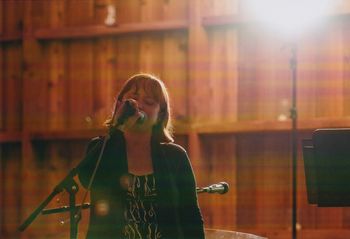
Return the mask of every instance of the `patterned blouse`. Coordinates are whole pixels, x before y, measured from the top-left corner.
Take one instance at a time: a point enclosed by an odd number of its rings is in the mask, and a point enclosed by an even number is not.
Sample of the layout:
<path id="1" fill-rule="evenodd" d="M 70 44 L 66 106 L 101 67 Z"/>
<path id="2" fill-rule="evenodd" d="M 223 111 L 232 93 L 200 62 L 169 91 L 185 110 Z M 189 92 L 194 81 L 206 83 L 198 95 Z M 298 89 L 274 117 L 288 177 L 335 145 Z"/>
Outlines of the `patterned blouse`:
<path id="1" fill-rule="evenodd" d="M 125 225 L 122 230 L 122 234 L 125 239 L 157 239 L 161 238 L 161 232 L 159 231 L 157 218 L 156 211 L 157 213 L 156 195 L 157 197 L 156 191 L 155 178 L 153 174 L 144 175 L 140 176 L 129 174 L 129 178 L 128 189 L 126 195 L 126 206 L 124 212 Z"/>

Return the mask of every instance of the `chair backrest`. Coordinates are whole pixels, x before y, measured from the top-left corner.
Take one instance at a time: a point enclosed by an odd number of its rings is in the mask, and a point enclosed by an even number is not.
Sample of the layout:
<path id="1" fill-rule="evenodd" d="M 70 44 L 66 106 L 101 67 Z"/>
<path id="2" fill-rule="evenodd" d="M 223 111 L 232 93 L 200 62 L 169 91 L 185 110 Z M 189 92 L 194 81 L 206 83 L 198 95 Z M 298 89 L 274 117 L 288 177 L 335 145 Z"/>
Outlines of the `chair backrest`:
<path id="1" fill-rule="evenodd" d="M 206 239 L 268 239 L 264 237 L 262 237 L 248 233 L 239 232 L 233 231 L 224 230 L 212 229 L 205 229 L 205 233 Z"/>

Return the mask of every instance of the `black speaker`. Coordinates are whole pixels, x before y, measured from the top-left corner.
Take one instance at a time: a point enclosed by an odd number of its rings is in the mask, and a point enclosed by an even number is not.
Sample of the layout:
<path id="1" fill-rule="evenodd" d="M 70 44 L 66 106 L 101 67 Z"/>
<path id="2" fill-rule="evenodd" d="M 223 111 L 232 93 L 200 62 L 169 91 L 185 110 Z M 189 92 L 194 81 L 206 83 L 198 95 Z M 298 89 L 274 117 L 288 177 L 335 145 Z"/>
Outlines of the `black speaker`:
<path id="1" fill-rule="evenodd" d="M 317 185 L 316 171 L 315 166 L 316 168 L 316 164 L 314 160 L 314 152 L 313 143 L 311 139 L 304 139 L 302 142 L 303 149 L 304 167 L 306 183 L 307 193 L 308 202 L 311 204 L 317 204 L 317 196 L 318 192 Z"/>
<path id="2" fill-rule="evenodd" d="M 309 203 L 317 203 L 318 206 L 323 207 L 335 207 L 350 206 L 350 128 L 337 128 L 333 129 L 318 129 L 313 132 L 312 141 L 303 140 L 303 148 L 304 164 Z"/>

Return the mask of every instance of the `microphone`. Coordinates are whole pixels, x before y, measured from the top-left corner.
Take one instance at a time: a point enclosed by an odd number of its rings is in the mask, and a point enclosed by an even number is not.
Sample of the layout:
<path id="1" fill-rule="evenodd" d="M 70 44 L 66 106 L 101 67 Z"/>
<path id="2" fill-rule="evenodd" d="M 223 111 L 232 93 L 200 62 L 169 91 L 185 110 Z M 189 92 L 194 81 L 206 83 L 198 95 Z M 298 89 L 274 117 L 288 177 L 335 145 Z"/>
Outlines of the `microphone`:
<path id="1" fill-rule="evenodd" d="M 203 189 L 197 189 L 200 194 L 200 192 L 215 193 L 224 194 L 228 192 L 229 191 L 229 187 L 228 183 L 224 182 L 220 182 L 220 183 L 210 185 L 210 186 L 202 188 Z"/>
<path id="2" fill-rule="evenodd" d="M 117 120 L 117 126 L 124 124 L 127 119 L 132 116 L 136 113 L 136 108 L 132 105 L 132 101 L 130 100 L 126 100 L 124 103 L 122 111 L 120 115 Z M 140 115 L 141 114 L 137 121 L 137 123 L 141 124 L 145 121 L 146 117 L 146 115 L 143 111 L 139 111 Z"/>

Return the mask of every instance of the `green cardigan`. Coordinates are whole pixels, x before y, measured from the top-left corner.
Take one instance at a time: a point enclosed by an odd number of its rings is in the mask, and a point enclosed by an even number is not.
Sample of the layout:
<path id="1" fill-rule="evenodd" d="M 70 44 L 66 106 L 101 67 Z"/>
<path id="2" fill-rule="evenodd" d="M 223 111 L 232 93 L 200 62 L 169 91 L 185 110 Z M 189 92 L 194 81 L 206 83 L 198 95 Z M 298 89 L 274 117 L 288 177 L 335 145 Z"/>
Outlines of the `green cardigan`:
<path id="1" fill-rule="evenodd" d="M 200 239 L 204 238 L 203 219 L 198 205 L 195 180 L 192 168 L 186 152 L 181 146 L 173 143 L 159 143 L 152 139 L 151 148 L 153 165 L 157 188 L 157 203 L 159 207 L 157 214 L 158 222 L 162 235 L 162 239 Z M 87 237 L 89 239 L 104 239 L 121 238 L 121 227 L 124 219 L 123 215 L 125 199 L 125 190 L 123 186 L 123 176 L 128 174 L 125 139 L 122 132 L 118 130 L 112 134 L 106 145 L 102 159 L 91 188 L 91 202 L 89 227 Z M 87 155 L 78 168 L 78 173 L 79 179 L 83 186 L 87 187 L 91 175 L 96 163 L 103 141 L 103 137 L 99 137 L 91 140 L 87 149 Z"/>

